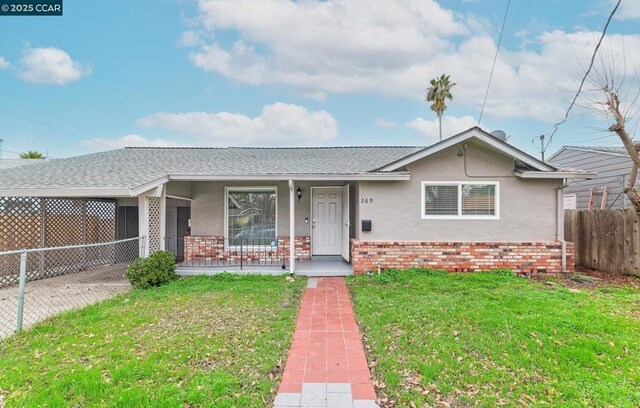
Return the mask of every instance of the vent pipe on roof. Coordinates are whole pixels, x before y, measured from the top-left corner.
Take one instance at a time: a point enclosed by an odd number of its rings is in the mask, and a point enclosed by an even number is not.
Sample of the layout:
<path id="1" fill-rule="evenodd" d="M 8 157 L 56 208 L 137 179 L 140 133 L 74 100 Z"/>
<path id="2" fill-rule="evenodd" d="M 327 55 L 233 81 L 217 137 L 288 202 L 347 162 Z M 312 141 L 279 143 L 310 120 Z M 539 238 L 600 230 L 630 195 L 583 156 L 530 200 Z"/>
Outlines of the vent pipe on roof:
<path id="1" fill-rule="evenodd" d="M 498 139 L 503 141 L 507 141 L 507 136 L 505 132 L 501 130 L 495 130 L 489 133 L 491 134 L 491 135 Z"/>

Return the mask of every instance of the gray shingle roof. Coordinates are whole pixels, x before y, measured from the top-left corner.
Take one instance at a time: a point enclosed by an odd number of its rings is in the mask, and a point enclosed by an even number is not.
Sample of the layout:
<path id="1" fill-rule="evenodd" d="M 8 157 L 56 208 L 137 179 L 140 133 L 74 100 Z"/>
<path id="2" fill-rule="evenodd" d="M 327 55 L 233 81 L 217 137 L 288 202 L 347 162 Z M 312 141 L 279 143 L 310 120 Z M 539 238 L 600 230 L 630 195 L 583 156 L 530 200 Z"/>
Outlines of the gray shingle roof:
<path id="1" fill-rule="evenodd" d="M 4 170 L 0 174 L 0 189 L 49 188 L 134 188 L 171 174 L 191 174 L 221 176 L 226 175 L 315 174 L 322 175 L 367 173 L 422 149 L 422 147 L 330 147 L 326 148 L 128 148 L 62 159 L 51 160 L 33 165 Z"/>
<path id="2" fill-rule="evenodd" d="M 0 170 L 34 164 L 44 162 L 45 159 L 0 159 Z"/>
<path id="3" fill-rule="evenodd" d="M 622 146 L 618 147 L 604 146 L 565 146 L 566 148 L 575 149 L 588 150 L 605 153 L 621 154 L 626 155 L 627 153 L 626 149 Z"/>

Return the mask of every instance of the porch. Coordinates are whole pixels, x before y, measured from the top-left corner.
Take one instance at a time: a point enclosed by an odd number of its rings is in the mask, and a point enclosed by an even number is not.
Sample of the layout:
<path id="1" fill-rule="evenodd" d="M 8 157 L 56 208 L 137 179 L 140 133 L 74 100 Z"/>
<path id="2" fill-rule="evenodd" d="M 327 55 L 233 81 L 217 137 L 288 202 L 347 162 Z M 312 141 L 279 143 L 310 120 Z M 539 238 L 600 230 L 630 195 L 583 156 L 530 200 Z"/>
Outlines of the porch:
<path id="1" fill-rule="evenodd" d="M 249 264 L 245 265 L 229 264 L 224 266 L 218 265 L 213 265 L 209 262 L 205 261 L 184 261 L 179 263 L 176 271 L 178 275 L 182 276 L 205 275 L 212 275 L 227 272 L 241 274 L 274 275 L 279 275 L 289 272 L 288 265 L 262 264 Z M 314 259 L 296 262 L 295 274 L 308 277 L 345 276 L 353 274 L 353 266 L 340 257 L 315 257 Z"/>
<path id="2" fill-rule="evenodd" d="M 178 263 L 178 273 L 182 275 L 213 274 L 222 272 L 266 274 L 292 273 L 310 276 L 341 276 L 354 274 L 350 264 L 350 242 L 355 232 L 351 219 L 355 218 L 355 202 L 349 198 L 355 194 L 355 182 L 332 180 L 317 181 L 267 180 L 242 181 L 232 180 L 216 180 L 206 181 L 183 180 L 167 182 L 159 195 L 160 208 L 157 213 L 151 209 L 138 212 L 149 219 L 138 224 L 153 234 L 153 215 L 158 214 L 161 236 L 160 248 L 172 252 Z"/>

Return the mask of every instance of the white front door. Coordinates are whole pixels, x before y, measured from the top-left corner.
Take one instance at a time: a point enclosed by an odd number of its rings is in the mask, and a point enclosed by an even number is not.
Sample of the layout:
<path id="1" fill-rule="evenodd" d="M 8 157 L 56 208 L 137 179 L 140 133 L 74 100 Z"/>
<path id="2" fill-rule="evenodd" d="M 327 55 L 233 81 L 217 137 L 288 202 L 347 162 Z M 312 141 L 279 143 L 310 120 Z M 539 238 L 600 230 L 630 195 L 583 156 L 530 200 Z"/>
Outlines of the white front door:
<path id="1" fill-rule="evenodd" d="M 312 255 L 341 255 L 342 251 L 342 228 L 343 224 L 342 207 L 342 194 L 343 190 L 340 186 L 336 188 L 312 188 Z"/>

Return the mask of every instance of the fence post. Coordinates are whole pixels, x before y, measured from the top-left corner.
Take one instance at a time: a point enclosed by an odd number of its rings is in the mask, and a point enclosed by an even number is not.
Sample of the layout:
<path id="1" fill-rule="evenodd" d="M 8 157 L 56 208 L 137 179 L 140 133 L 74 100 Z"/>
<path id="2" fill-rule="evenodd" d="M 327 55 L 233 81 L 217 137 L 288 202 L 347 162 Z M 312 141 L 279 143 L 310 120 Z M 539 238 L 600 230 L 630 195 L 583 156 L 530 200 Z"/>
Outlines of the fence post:
<path id="1" fill-rule="evenodd" d="M 47 201 L 43 198 L 40 198 L 40 208 L 41 212 L 40 217 L 40 226 L 41 230 L 40 245 L 41 248 L 45 248 L 47 246 L 46 221 L 46 205 Z M 45 278 L 46 270 L 46 252 L 41 250 L 40 257 L 40 267 L 39 272 L 42 278 Z"/>
<path id="2" fill-rule="evenodd" d="M 26 277 L 26 272 L 27 252 L 22 252 L 20 256 L 20 271 L 19 280 L 18 299 L 17 322 L 17 331 L 18 333 L 22 331 L 23 322 L 24 302 L 25 293 Z"/>
<path id="3" fill-rule="evenodd" d="M 146 237 L 147 236 L 143 235 L 139 237 L 138 244 L 138 257 L 139 257 L 143 258 L 144 256 L 145 247 L 146 243 L 145 244 Z"/>
<path id="4" fill-rule="evenodd" d="M 624 190 L 626 186 L 626 174 L 623 174 L 621 178 L 621 184 L 622 184 L 621 188 L 622 204 L 622 208 L 623 210 L 626 209 L 626 195 L 624 192 Z"/>

